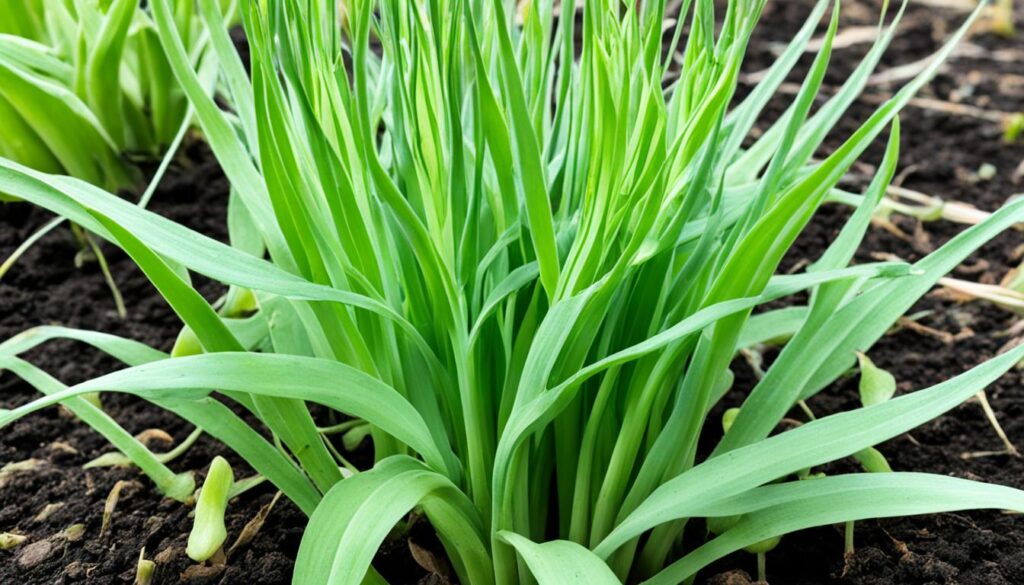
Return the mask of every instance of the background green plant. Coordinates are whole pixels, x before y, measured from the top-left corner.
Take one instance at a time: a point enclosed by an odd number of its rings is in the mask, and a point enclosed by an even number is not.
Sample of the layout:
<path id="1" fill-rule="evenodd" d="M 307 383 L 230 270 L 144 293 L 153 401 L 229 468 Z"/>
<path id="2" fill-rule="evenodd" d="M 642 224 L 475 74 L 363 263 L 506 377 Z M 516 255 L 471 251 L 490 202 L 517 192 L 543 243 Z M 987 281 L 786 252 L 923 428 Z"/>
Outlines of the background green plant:
<path id="1" fill-rule="evenodd" d="M 942 414 L 979 392 L 1024 356 L 1020 347 L 941 384 L 771 435 L 789 409 L 839 378 L 914 302 L 979 246 L 1024 217 L 1024 200 L 1009 204 L 917 263 L 849 264 L 896 169 L 900 136 L 897 113 L 929 79 L 971 23 L 956 32 L 925 71 L 885 103 L 836 149 L 816 159 L 821 144 L 862 89 L 892 38 L 904 5 L 836 94 L 815 106 L 838 26 L 838 4 L 820 0 L 793 41 L 745 100 L 734 100 L 743 55 L 765 1 L 734 0 L 717 16 L 712 2 L 683 2 L 679 23 L 664 32 L 665 2 L 584 1 L 580 20 L 556 17 L 552 1 L 531 1 L 519 15 L 503 0 L 349 0 L 342 5 L 325 0 L 250 3 L 242 13 L 253 56 L 250 78 L 230 45 L 215 0 L 199 1 L 232 111 L 224 111 L 204 90 L 169 0 L 155 0 L 152 15 L 170 64 L 233 188 L 229 205 L 230 246 L 213 241 L 90 185 L 0 159 L 0 188 L 72 219 L 126 250 L 186 324 L 171 355 L 110 335 L 56 328 L 35 329 L 0 344 L 0 366 L 34 384 L 46 396 L 0 416 L 1 424 L 61 402 L 110 439 L 170 496 L 186 501 L 194 485 L 189 475 L 174 473 L 81 395 L 96 391 L 133 393 L 172 411 L 228 444 L 311 517 L 296 565 L 295 584 L 383 583 L 370 564 L 382 540 L 415 507 L 432 521 L 463 583 L 680 583 L 724 555 L 802 528 L 869 518 L 984 507 L 1024 510 L 1024 491 L 904 471 L 816 477 L 806 470 L 865 450 Z M 731 385 L 729 365 L 739 348 L 780 337 L 789 340 L 706 458 L 697 449 L 709 411 Z M 54 337 L 93 343 L 131 367 L 68 388 L 17 356 Z M 857 208 L 828 250 L 800 275 L 774 275 L 779 263 L 818 208 L 833 197 Z M 343 480 L 342 460 L 306 403 L 321 403 L 370 425 L 377 464 Z M 746 142 L 762 110 L 796 63 L 831 5 L 826 40 L 792 105 L 768 131 Z M 832 191 L 849 168 L 887 128 L 888 145 L 876 176 L 860 197 Z M 678 544 L 689 519 L 732 518 L 719 534 L 693 550 Z M 211 306 L 189 283 L 192 271 L 231 285 L 225 298 Z M 758 304 L 808 290 L 807 306 L 751 314 Z M 238 408 L 252 413 L 274 436 L 266 437 L 236 414 Z M 561 15 L 576 14 L 576 2 L 561 2 Z"/>
<path id="2" fill-rule="evenodd" d="M 73 175 L 109 190 L 134 187 L 142 180 L 136 163 L 157 161 L 165 151 L 176 152 L 190 126 L 193 110 L 174 78 L 150 16 L 138 0 L 12 0 L 6 3 L 0 28 L 0 155 L 41 171 Z M 191 61 L 203 72 L 204 86 L 213 93 L 216 62 L 208 49 L 209 37 L 195 11 L 194 0 L 177 0 L 172 9 Z M 99 245 L 89 233 L 72 225 L 72 231 L 81 249 L 75 265 L 90 257 L 98 261 L 121 317 L 127 314 L 119 290 Z M 60 217 L 40 227 L 0 264 L 0 279 L 40 239 L 64 222 Z M 145 208 L 170 161 L 165 158 L 137 203 Z M 218 0 L 230 23 L 235 10 L 233 0 Z M 12 194 L 0 192 L 0 201 L 17 200 Z"/>
<path id="3" fill-rule="evenodd" d="M 4 0 L 0 32 L 0 134 L 0 155 L 42 171 L 72 175 L 110 190 L 131 186 L 140 179 L 131 161 L 157 159 L 172 144 L 187 115 L 188 101 L 175 80 L 151 19 L 138 0 Z M 173 7 L 175 20 L 192 63 L 198 65 L 209 38 L 195 14 L 192 0 L 176 0 Z M 232 3 L 224 1 L 221 8 L 233 12 Z"/>

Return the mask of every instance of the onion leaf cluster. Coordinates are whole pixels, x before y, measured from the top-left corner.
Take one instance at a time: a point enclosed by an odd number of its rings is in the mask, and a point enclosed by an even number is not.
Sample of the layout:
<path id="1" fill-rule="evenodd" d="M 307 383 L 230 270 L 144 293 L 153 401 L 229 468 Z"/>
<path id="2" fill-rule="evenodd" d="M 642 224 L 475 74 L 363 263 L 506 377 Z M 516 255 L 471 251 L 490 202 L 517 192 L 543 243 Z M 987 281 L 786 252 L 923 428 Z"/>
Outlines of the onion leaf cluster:
<path id="1" fill-rule="evenodd" d="M 67 217 L 128 253 L 186 325 L 172 356 L 124 338 L 52 327 L 33 330 L 0 344 L 0 366 L 36 385 L 44 397 L 0 415 L 0 425 L 52 404 L 64 403 L 111 440 L 167 493 L 179 497 L 193 488 L 81 396 L 97 391 L 133 393 L 188 420 L 233 449 L 311 518 L 295 565 L 295 584 L 385 583 L 372 566 L 374 554 L 393 527 L 415 508 L 430 518 L 462 583 L 486 585 L 642 582 L 651 585 L 685 582 L 714 560 L 744 548 L 763 554 L 779 535 L 809 527 L 871 518 L 987 507 L 1024 511 L 1024 492 L 1006 487 L 902 471 L 822 476 L 806 470 L 866 451 L 944 413 L 983 390 L 1024 357 L 1017 347 L 941 384 L 824 417 L 776 434 L 779 423 L 796 404 L 830 387 L 933 285 L 991 238 L 1024 219 L 1024 199 L 1010 203 L 915 264 L 851 262 L 898 164 L 900 109 L 929 81 L 978 14 L 953 33 L 931 63 L 832 150 L 821 146 L 865 86 L 899 26 L 905 4 L 880 17 L 877 38 L 855 71 L 828 97 L 821 90 L 838 28 L 839 2 L 819 0 L 792 41 L 742 100 L 737 94 L 746 50 L 766 0 L 683 1 L 677 18 L 662 0 L 535 0 L 517 4 L 499 0 L 267 0 L 243 3 L 241 12 L 253 59 L 247 72 L 220 26 L 208 29 L 224 100 L 211 99 L 172 0 L 151 0 L 154 32 L 231 186 L 228 244 L 219 243 L 83 182 L 0 158 L 0 189 Z M 18 355 L 54 337 L 92 343 L 128 365 L 125 369 L 67 388 Z M 709 414 L 732 385 L 731 362 L 744 347 L 782 339 L 784 348 L 721 433 Z M 853 205 L 849 219 L 826 251 L 801 273 L 776 274 L 796 238 L 823 204 Z M 376 464 L 352 475 L 329 431 L 313 420 L 310 402 L 346 414 L 371 435 Z M 763 132 L 751 131 L 822 25 L 825 35 L 789 109 Z M 876 174 L 860 195 L 838 191 L 838 183 L 876 140 L 888 141 Z M 681 536 L 691 520 L 724 519 L 699 547 L 683 547 Z M 229 285 L 225 297 L 212 305 L 190 284 L 192 272 Z M 769 311 L 760 305 L 803 292 L 807 303 Z M 216 0 L 198 0 L 200 13 L 219 18 Z"/>

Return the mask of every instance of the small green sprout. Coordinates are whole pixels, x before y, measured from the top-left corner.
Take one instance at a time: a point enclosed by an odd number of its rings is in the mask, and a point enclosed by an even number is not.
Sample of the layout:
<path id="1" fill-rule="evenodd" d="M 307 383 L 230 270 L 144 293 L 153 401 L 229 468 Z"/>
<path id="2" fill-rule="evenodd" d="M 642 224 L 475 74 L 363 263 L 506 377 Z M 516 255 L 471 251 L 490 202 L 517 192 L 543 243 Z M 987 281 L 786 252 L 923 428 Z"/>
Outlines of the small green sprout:
<path id="1" fill-rule="evenodd" d="M 180 357 L 203 354 L 204 350 L 201 343 L 196 335 L 190 327 L 184 326 L 179 333 L 172 348 L 170 353 L 172 357 Z"/>
<path id="2" fill-rule="evenodd" d="M 740 408 L 736 407 L 727 409 L 723 414 L 721 423 L 724 433 L 728 433 L 740 412 Z"/>
<path id="3" fill-rule="evenodd" d="M 154 561 L 145 558 L 145 548 L 142 547 L 137 564 L 134 585 L 151 585 L 155 576 L 156 564 Z"/>
<path id="4" fill-rule="evenodd" d="M 258 301 L 256 296 L 251 289 L 245 288 L 232 288 L 229 292 L 225 300 L 221 313 L 226 317 L 240 317 L 255 312 L 258 308 Z"/>
<path id="5" fill-rule="evenodd" d="M 870 406 L 887 401 L 896 393 L 896 382 L 893 375 L 875 365 L 866 354 L 858 351 L 857 355 L 860 366 L 859 392 L 861 401 L 864 406 Z"/>
<path id="6" fill-rule="evenodd" d="M 7 550 L 19 546 L 27 541 L 28 537 L 23 535 L 7 532 L 0 532 L 0 550 Z"/>
<path id="7" fill-rule="evenodd" d="M 96 392 L 83 395 L 83 399 L 85 400 L 98 409 L 102 409 L 103 405 L 100 393 Z"/>
<path id="8" fill-rule="evenodd" d="M 196 562 L 203 562 L 211 558 L 220 551 L 227 537 L 224 517 L 234 477 L 230 465 L 224 458 L 216 456 L 210 466 L 209 472 L 200 490 L 196 506 L 193 528 L 188 539 L 186 554 Z"/>
<path id="9" fill-rule="evenodd" d="M 997 34 L 1009 38 L 1014 37 L 1017 33 L 1014 18 L 1014 0 L 996 0 L 993 10 L 993 15 L 992 30 Z"/>
<path id="10" fill-rule="evenodd" d="M 1003 138 L 1005 142 L 1010 143 L 1017 142 L 1024 134 L 1024 112 L 1012 114 L 1005 122 Z"/>
<path id="11" fill-rule="evenodd" d="M 82 539 L 86 530 L 86 526 L 81 523 L 76 523 L 69 526 L 63 531 L 62 535 L 68 542 L 76 542 Z"/>

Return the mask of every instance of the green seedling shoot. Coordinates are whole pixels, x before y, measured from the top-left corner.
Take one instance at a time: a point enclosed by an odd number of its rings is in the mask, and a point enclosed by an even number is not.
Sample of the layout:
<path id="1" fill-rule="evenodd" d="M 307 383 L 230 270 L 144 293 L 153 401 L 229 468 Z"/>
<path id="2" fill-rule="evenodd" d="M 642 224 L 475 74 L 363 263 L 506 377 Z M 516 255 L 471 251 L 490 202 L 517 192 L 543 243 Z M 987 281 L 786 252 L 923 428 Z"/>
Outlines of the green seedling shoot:
<path id="1" fill-rule="evenodd" d="M 176 339 L 171 351 L 171 357 L 182 357 L 202 354 L 204 351 L 203 347 L 199 339 L 190 327 L 184 325 Z"/>
<path id="2" fill-rule="evenodd" d="M 28 540 L 28 536 L 7 532 L 0 532 L 0 550 L 8 550 L 19 546 Z"/>
<path id="3" fill-rule="evenodd" d="M 229 462 L 217 455 L 210 466 L 209 472 L 200 490 L 196 505 L 193 527 L 189 537 L 185 553 L 196 562 L 204 562 L 210 559 L 220 551 L 227 537 L 225 522 L 225 513 L 234 478 Z"/>
<path id="4" fill-rule="evenodd" d="M 145 558 L 145 547 L 140 552 L 139 558 L 136 567 L 136 571 L 134 585 L 152 585 L 154 579 L 156 568 L 156 563 Z"/>
<path id="5" fill-rule="evenodd" d="M 860 378 L 858 388 L 862 405 L 866 407 L 886 402 L 894 396 L 896 389 L 896 381 L 893 375 L 875 365 L 866 354 L 858 351 L 857 356 L 860 367 Z M 853 456 L 867 473 L 891 473 L 892 469 L 883 454 L 874 447 L 867 447 Z M 855 549 L 854 540 L 855 526 L 853 521 L 849 521 L 845 524 L 844 535 L 844 555 L 848 557 L 853 554 Z"/>
<path id="6" fill-rule="evenodd" d="M 1016 143 L 1024 134 L 1024 112 L 1012 114 L 1005 122 L 1004 129 L 1003 140 L 1008 143 Z"/>
<path id="7" fill-rule="evenodd" d="M 1008 38 L 1016 36 L 1016 30 L 1014 8 L 1014 0 L 996 0 L 993 10 L 993 17 L 992 30 L 997 34 Z"/>

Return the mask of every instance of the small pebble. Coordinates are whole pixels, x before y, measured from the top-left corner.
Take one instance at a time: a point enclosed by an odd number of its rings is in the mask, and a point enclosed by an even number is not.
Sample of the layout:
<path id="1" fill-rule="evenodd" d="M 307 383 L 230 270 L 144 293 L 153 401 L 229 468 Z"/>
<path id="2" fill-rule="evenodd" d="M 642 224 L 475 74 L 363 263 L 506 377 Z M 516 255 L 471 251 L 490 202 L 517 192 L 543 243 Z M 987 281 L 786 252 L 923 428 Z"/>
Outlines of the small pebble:
<path id="1" fill-rule="evenodd" d="M 151 516 L 145 521 L 144 528 L 147 534 L 151 535 L 158 531 L 163 526 L 166 521 L 165 516 L 156 515 Z"/>
<path id="2" fill-rule="evenodd" d="M 212 578 L 221 574 L 225 569 L 226 565 L 190 565 L 181 575 L 181 580 L 186 582 L 193 581 L 200 581 Z"/>
<path id="3" fill-rule="evenodd" d="M 42 522 L 48 519 L 56 512 L 65 506 L 65 502 L 58 502 L 54 503 L 47 503 L 44 507 L 33 519 L 34 522 Z"/>
<path id="4" fill-rule="evenodd" d="M 74 561 L 66 566 L 63 571 L 64 575 L 70 579 L 80 579 L 86 576 L 86 570 L 82 563 L 78 561 Z"/>
<path id="5" fill-rule="evenodd" d="M 56 456 L 74 456 L 79 454 L 78 450 L 66 442 L 60 441 L 56 441 L 49 444 L 49 448 Z"/>
<path id="6" fill-rule="evenodd" d="M 756 583 L 749 574 L 741 570 L 735 570 L 712 576 L 709 580 L 710 585 L 752 585 Z"/>
<path id="7" fill-rule="evenodd" d="M 997 172 L 997 168 L 993 165 L 989 163 L 982 164 L 977 173 L 979 179 L 983 181 L 990 181 L 996 176 Z"/>
<path id="8" fill-rule="evenodd" d="M 155 555 L 154 560 L 157 564 L 161 565 L 169 563 L 178 557 L 184 554 L 183 548 L 169 547 L 162 550 Z"/>
<path id="9" fill-rule="evenodd" d="M 33 567 L 47 560 L 57 551 L 57 547 L 49 540 L 43 540 L 23 546 L 16 558 L 16 561 L 19 566 L 26 569 Z"/>

